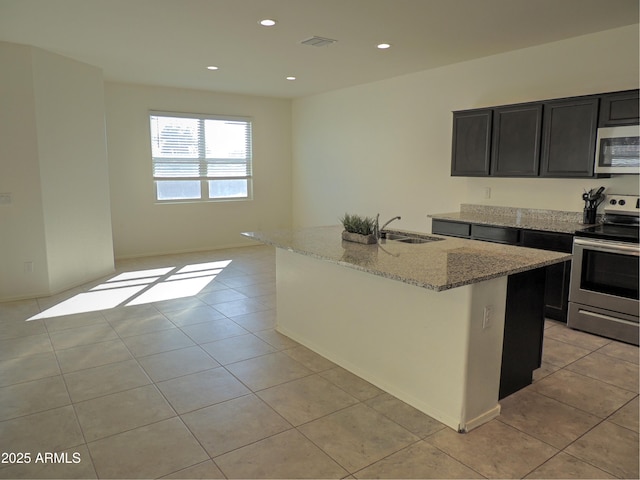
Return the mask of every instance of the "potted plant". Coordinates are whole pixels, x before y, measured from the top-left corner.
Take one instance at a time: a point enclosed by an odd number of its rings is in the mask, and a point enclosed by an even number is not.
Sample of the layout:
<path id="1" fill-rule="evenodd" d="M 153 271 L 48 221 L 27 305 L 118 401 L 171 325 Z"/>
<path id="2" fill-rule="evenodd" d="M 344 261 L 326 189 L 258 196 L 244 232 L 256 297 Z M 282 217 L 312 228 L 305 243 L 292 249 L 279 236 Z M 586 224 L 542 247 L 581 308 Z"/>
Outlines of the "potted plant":
<path id="1" fill-rule="evenodd" d="M 375 231 L 376 220 L 369 217 L 363 217 L 358 215 L 345 213 L 345 215 L 340 220 L 344 228 L 342 235 L 343 240 L 365 244 L 373 244 L 377 242 Z"/>

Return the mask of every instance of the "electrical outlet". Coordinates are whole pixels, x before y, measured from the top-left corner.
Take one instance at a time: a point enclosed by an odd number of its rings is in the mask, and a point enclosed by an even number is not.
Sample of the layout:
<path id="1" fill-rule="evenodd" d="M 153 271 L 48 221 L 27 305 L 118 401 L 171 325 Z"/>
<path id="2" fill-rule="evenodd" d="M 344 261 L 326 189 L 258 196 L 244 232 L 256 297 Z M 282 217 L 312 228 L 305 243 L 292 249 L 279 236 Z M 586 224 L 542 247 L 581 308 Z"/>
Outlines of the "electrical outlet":
<path id="1" fill-rule="evenodd" d="M 493 307 L 492 305 L 488 305 L 484 307 L 483 316 L 483 324 L 482 328 L 485 329 L 489 327 L 492 321 L 493 311 Z"/>
<path id="2" fill-rule="evenodd" d="M 12 203 L 12 198 L 11 193 L 0 193 L 0 205 L 8 205 Z"/>
<path id="3" fill-rule="evenodd" d="M 485 187 L 484 190 L 484 198 L 486 199 L 490 199 L 491 197 L 491 187 Z"/>
<path id="4" fill-rule="evenodd" d="M 34 266 L 33 262 L 29 261 L 28 262 L 24 262 L 24 272 L 27 273 L 33 273 L 34 271 Z"/>

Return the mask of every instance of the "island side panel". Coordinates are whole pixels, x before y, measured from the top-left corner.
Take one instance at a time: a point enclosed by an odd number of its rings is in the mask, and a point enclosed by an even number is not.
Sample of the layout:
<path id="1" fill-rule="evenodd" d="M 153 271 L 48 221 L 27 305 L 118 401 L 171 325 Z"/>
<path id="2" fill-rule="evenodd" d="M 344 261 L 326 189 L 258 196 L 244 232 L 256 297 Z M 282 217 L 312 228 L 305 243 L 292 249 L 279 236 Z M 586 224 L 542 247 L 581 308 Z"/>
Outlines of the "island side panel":
<path id="1" fill-rule="evenodd" d="M 508 277 L 504 276 L 489 281 L 481 282 L 467 286 L 471 291 L 470 305 L 468 355 L 468 366 L 466 384 L 465 410 L 462 416 L 464 420 L 463 430 L 468 431 L 497 416 L 500 412 L 500 407 L 498 403 L 501 378 L 501 369 L 506 310 Z M 488 317 L 485 321 L 485 307 L 488 307 Z M 493 404 L 494 409 L 488 408 Z"/>
<path id="2" fill-rule="evenodd" d="M 278 248 L 276 252 L 278 330 L 302 344 L 456 430 L 468 430 L 499 414 L 498 395 L 506 287 L 506 277 L 440 292 L 429 290 Z M 483 309 L 486 304 L 494 305 L 492 325 L 482 330 Z"/>

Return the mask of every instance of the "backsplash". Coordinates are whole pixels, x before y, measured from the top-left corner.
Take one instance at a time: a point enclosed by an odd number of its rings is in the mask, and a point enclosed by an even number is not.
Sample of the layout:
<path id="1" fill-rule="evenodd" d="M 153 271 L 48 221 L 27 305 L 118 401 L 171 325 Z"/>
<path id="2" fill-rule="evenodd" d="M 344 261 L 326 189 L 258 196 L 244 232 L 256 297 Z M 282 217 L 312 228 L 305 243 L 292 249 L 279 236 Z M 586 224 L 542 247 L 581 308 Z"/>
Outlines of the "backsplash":
<path id="1" fill-rule="evenodd" d="M 511 207 L 482 205 L 472 204 L 460 204 L 460 213 L 473 213 L 486 215 L 505 216 L 520 216 L 530 218 L 535 218 L 544 219 L 553 222 L 574 222 L 578 223 L 582 222 L 583 216 L 582 212 L 576 212 L 553 210 L 535 209 Z"/>

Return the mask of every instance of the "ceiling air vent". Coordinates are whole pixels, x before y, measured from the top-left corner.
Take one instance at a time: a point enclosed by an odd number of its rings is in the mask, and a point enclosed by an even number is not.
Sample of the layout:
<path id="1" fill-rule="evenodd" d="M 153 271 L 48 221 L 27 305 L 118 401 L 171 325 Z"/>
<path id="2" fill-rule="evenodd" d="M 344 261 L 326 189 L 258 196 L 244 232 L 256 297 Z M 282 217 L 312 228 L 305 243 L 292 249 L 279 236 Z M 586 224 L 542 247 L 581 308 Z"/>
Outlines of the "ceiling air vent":
<path id="1" fill-rule="evenodd" d="M 337 42 L 337 40 L 330 39 L 317 36 L 312 37 L 304 40 L 300 42 L 301 44 L 311 46 L 317 47 L 321 47 L 331 45 Z"/>

